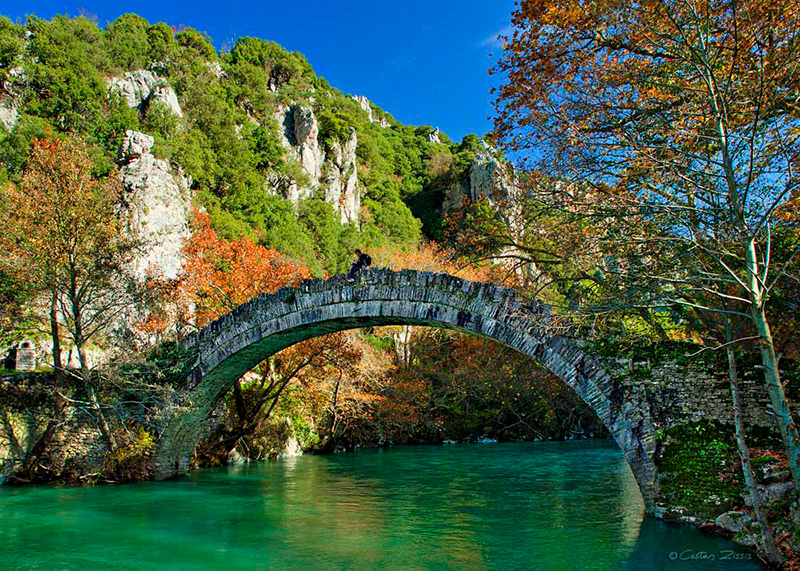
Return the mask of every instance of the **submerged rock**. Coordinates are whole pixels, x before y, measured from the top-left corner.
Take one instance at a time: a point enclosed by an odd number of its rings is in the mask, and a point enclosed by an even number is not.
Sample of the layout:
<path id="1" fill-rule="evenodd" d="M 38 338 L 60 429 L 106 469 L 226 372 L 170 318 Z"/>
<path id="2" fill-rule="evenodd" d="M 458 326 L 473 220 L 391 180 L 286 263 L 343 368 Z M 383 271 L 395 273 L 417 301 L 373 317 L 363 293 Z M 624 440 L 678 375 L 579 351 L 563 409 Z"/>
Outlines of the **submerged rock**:
<path id="1" fill-rule="evenodd" d="M 248 459 L 235 448 L 229 452 L 227 456 L 227 465 L 238 465 L 247 463 Z"/>
<path id="2" fill-rule="evenodd" d="M 289 458 L 303 455 L 303 451 L 299 443 L 294 434 L 291 434 L 287 439 L 284 445 L 284 449 L 278 453 L 278 458 Z"/>
<path id="3" fill-rule="evenodd" d="M 717 527 L 733 534 L 736 534 L 742 531 L 746 525 L 753 521 L 751 516 L 745 512 L 735 511 L 729 511 L 718 516 L 714 522 Z"/>

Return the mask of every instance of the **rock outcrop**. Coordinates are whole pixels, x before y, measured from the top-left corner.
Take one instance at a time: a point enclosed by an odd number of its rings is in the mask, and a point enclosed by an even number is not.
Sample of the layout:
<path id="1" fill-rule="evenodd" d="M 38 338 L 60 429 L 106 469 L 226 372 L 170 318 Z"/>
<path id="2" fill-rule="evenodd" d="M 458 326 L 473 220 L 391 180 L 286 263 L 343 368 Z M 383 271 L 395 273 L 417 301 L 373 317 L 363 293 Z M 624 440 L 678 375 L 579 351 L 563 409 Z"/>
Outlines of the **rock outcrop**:
<path id="1" fill-rule="evenodd" d="M 521 209 L 520 199 L 524 191 L 511 164 L 500 158 L 499 154 L 487 142 L 481 141 L 481 148 L 476 154 L 465 176 L 451 184 L 444 197 L 443 208 L 445 212 L 454 210 L 462 206 L 465 202 L 474 203 L 482 199 L 488 199 L 489 203 L 498 210 L 515 240 L 521 240 L 525 231 Z M 522 277 L 534 281 L 540 276 L 540 270 L 531 262 L 517 267 L 515 271 Z M 514 248 L 499 252 L 500 257 L 495 261 L 508 264 L 509 258 L 506 256 L 515 254 Z"/>
<path id="2" fill-rule="evenodd" d="M 310 107 L 296 105 L 291 108 L 293 120 L 293 134 L 303 169 L 313 181 L 320 181 L 322 174 L 322 167 L 325 160 L 325 153 L 319 142 L 319 130 L 318 123 L 313 111 Z"/>
<path id="3" fill-rule="evenodd" d="M 752 520 L 751 516 L 744 512 L 734 511 L 730 511 L 719 515 L 714 522 L 716 526 L 729 533 L 734 534 L 741 532 Z"/>
<path id="4" fill-rule="evenodd" d="M 360 211 L 361 201 L 356 163 L 357 134 L 353 131 L 345 143 L 333 142 L 328 164 L 328 169 L 324 176 L 323 183 L 325 187 L 325 200 L 333 206 L 339 212 L 342 223 L 357 223 Z"/>
<path id="5" fill-rule="evenodd" d="M 183 113 L 179 104 L 176 93 L 166 80 L 147 70 L 139 70 L 125 73 L 121 78 L 115 77 L 106 80 L 109 90 L 117 92 L 127 103 L 132 108 L 138 108 L 141 112 L 145 112 L 148 106 L 157 102 L 163 104 L 170 112 L 179 117 L 183 117 Z"/>
<path id="6" fill-rule="evenodd" d="M 165 279 L 177 278 L 182 266 L 182 249 L 184 242 L 190 235 L 191 198 L 189 189 L 191 182 L 166 162 L 155 158 L 150 152 L 154 139 L 147 135 L 129 130 L 120 148 L 121 180 L 126 191 L 124 207 L 128 210 L 129 224 L 145 242 L 144 250 L 133 262 L 134 274 L 139 281 L 153 275 Z"/>
<path id="7" fill-rule="evenodd" d="M 359 104 L 362 109 L 367 113 L 369 120 L 372 124 L 375 121 L 372 110 L 371 104 L 368 98 L 362 95 L 351 95 L 350 97 Z"/>
<path id="8" fill-rule="evenodd" d="M 350 95 L 350 98 L 357 102 L 363 110 L 367 113 L 370 123 L 378 123 L 381 127 L 386 128 L 390 127 L 391 125 L 387 119 L 383 117 L 377 118 L 373 112 L 371 102 L 366 96 L 360 95 Z"/>
<path id="9" fill-rule="evenodd" d="M 443 208 L 447 211 L 455 209 L 463 205 L 465 199 L 474 202 L 486 197 L 493 204 L 500 204 L 506 199 L 518 197 L 522 191 L 511 166 L 499 158 L 497 152 L 485 142 L 481 142 L 482 148 L 476 155 L 470 166 L 467 176 L 453 184 L 446 193 L 444 200 Z"/>
<path id="10" fill-rule="evenodd" d="M 785 482 L 779 482 L 767 485 L 759 485 L 758 489 L 763 505 L 769 507 L 785 501 L 791 497 L 794 493 L 794 484 L 790 481 Z M 752 501 L 748 494 L 745 498 L 745 505 L 752 508 Z"/>
<path id="11" fill-rule="evenodd" d="M 154 144 L 154 139 L 152 136 L 130 130 L 128 130 L 118 153 L 119 161 L 124 164 L 141 157 L 141 156 L 149 153 Z"/>
<path id="12" fill-rule="evenodd" d="M 427 142 L 432 143 L 441 143 L 440 135 L 441 133 L 440 129 L 437 127 L 430 133 L 426 136 L 426 138 Z"/>
<path id="13" fill-rule="evenodd" d="M 7 131 L 13 130 L 16 124 L 18 116 L 22 91 L 21 87 L 25 80 L 25 75 L 22 67 L 14 67 L 8 71 L 7 77 L 0 82 L 0 126 Z"/>
<path id="14" fill-rule="evenodd" d="M 311 197 L 316 189 L 322 190 L 326 201 L 331 204 L 339 215 L 342 223 L 357 223 L 361 206 L 361 197 L 357 173 L 356 152 L 358 141 L 354 131 L 345 142 L 332 141 L 328 150 L 324 149 L 319 139 L 319 126 L 314 110 L 310 106 L 296 105 L 291 107 L 283 105 L 278 108 L 275 117 L 278 122 L 282 145 L 287 151 L 288 159 L 297 161 L 310 181 L 307 185 L 275 175 L 268 180 L 268 186 L 296 204 L 300 201 Z"/>

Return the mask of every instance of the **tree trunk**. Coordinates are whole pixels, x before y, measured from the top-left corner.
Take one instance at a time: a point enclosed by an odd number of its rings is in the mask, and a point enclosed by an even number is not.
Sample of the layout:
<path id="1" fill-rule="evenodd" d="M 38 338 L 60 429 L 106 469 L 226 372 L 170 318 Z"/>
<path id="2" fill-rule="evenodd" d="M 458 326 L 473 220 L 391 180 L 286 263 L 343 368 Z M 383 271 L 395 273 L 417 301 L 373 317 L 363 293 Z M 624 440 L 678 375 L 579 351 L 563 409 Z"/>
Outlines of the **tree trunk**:
<path id="1" fill-rule="evenodd" d="M 109 452 L 114 452 L 117 448 L 117 443 L 96 393 L 90 368 L 85 350 L 85 341 L 83 337 L 83 332 L 80 306 L 75 302 L 73 305 L 74 339 L 78 354 L 81 371 L 81 375 L 84 385 L 87 389 L 92 407 L 97 417 L 99 427 L 107 445 Z"/>
<path id="2" fill-rule="evenodd" d="M 756 248 L 755 237 L 749 228 L 745 214 L 745 208 L 736 179 L 736 172 L 729 151 L 727 124 L 715 91 L 712 91 L 714 110 L 717 114 L 717 127 L 725 179 L 728 190 L 728 199 L 733 217 L 731 221 L 742 238 L 745 255 L 746 287 L 750 304 L 750 314 L 758 333 L 765 383 L 786 451 L 796 493 L 800 488 L 800 434 L 794 421 L 781 379 L 773 341 L 765 310 L 765 292 Z M 709 78 L 709 85 L 714 88 L 713 78 Z M 769 259 L 765 263 L 765 270 L 769 269 Z"/>
<path id="3" fill-rule="evenodd" d="M 780 376 L 778 359 L 775 351 L 773 338 L 766 315 L 763 297 L 764 293 L 758 275 L 758 267 L 754 240 L 750 239 L 746 246 L 746 257 L 751 303 L 751 313 L 759 338 L 759 347 L 766 386 L 787 454 L 794 485 L 795 491 L 800 490 L 800 434 L 794 421 Z"/>
<path id="4" fill-rule="evenodd" d="M 237 379 L 234 384 L 234 396 L 235 406 L 239 424 L 241 429 L 244 430 L 245 426 L 248 424 L 247 411 L 242 390 L 241 379 Z"/>
<path id="5" fill-rule="evenodd" d="M 60 334 L 57 316 L 57 299 L 55 293 L 51 296 L 50 315 L 50 327 L 52 346 L 53 372 L 53 384 L 54 394 L 53 413 L 44 431 L 26 456 L 21 467 L 13 478 L 21 481 L 35 479 L 36 469 L 42 456 L 50 446 L 56 434 L 58 427 L 62 424 L 66 402 L 61 392 L 64 388 L 64 372 L 61 357 Z"/>
<path id="6" fill-rule="evenodd" d="M 740 457 L 747 492 L 751 500 L 753 511 L 759 524 L 761 532 L 762 548 L 769 564 L 776 566 L 783 562 L 783 557 L 775 544 L 756 484 L 750 460 L 750 452 L 745 440 L 745 434 L 742 413 L 741 395 L 739 390 L 738 373 L 736 363 L 736 359 L 732 345 L 727 345 L 727 351 L 729 378 L 732 400 L 736 441 Z M 731 340 L 729 323 L 726 323 L 729 344 Z"/>

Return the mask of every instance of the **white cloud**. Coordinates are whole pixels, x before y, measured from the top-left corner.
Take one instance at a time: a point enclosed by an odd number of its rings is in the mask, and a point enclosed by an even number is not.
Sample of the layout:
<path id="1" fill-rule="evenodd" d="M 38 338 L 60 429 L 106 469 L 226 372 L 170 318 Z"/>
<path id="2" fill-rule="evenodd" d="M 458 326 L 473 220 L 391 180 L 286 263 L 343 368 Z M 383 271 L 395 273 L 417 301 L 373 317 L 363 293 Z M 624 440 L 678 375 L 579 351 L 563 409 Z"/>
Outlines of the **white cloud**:
<path id="1" fill-rule="evenodd" d="M 478 47 L 483 48 L 502 48 L 502 41 L 499 36 L 508 36 L 512 34 L 513 29 L 510 25 L 502 28 L 493 33 L 492 35 L 479 42 Z"/>

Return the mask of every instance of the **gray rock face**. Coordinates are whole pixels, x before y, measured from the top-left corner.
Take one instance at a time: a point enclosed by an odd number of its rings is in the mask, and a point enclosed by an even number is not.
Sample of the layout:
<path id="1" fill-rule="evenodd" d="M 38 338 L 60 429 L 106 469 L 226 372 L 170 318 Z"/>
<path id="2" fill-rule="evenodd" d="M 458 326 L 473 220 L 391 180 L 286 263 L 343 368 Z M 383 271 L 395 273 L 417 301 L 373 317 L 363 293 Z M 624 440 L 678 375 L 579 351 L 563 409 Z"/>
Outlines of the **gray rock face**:
<path id="1" fill-rule="evenodd" d="M 441 133 L 438 127 L 437 127 L 430 133 L 426 136 L 427 141 L 430 143 L 441 143 L 440 134 Z"/>
<path id="2" fill-rule="evenodd" d="M 182 248 L 190 233 L 191 198 L 189 188 L 191 183 L 162 160 L 157 159 L 150 153 L 148 144 L 152 146 L 152 137 L 132 131 L 126 139 L 128 149 L 134 148 L 137 152 L 124 154 L 121 149 L 120 156 L 125 156 L 126 163 L 121 170 L 121 180 L 127 192 L 125 198 L 129 216 L 129 223 L 134 230 L 145 242 L 144 251 L 133 261 L 133 274 L 140 281 L 152 276 L 174 280 L 179 274 L 183 263 Z"/>
<path id="3" fill-rule="evenodd" d="M 18 116 L 22 91 L 22 86 L 25 81 L 25 75 L 22 67 L 15 67 L 10 69 L 5 80 L 0 83 L 0 126 L 7 131 L 13 130 L 16 124 Z"/>
<path id="4" fill-rule="evenodd" d="M 300 186 L 297 181 L 288 180 L 277 175 L 270 177 L 267 182 L 270 191 L 279 193 L 285 198 L 296 204 L 301 200 L 311 197 L 316 189 L 322 189 L 326 201 L 333 206 L 343 223 L 357 223 L 361 206 L 361 196 L 358 180 L 356 158 L 357 138 L 354 132 L 345 143 L 334 142 L 330 151 L 326 153 L 319 141 L 319 125 L 313 109 L 307 106 L 296 105 L 291 107 L 279 106 L 275 116 L 280 128 L 281 143 L 286 150 L 289 158 L 298 162 L 311 181 L 309 186 Z"/>
<path id="5" fill-rule="evenodd" d="M 330 167 L 325 178 L 325 200 L 332 205 L 339 212 L 342 224 L 358 222 L 361 200 L 357 172 L 356 159 L 357 137 L 353 131 L 347 142 L 343 143 L 335 142 L 332 149 L 332 155 L 329 160 Z"/>
<path id="6" fill-rule="evenodd" d="M 206 62 L 205 66 L 206 65 L 216 77 L 218 79 L 222 79 L 227 77 L 227 75 L 223 69 L 218 61 L 212 62 Z"/>
<path id="7" fill-rule="evenodd" d="M 295 106 L 291 109 L 293 120 L 293 134 L 303 169 L 313 181 L 320 181 L 322 174 L 322 166 L 325 160 L 325 154 L 318 140 L 319 130 L 318 123 L 313 111 L 310 107 L 300 106 Z"/>
<path id="8" fill-rule="evenodd" d="M 477 153 L 469 169 L 468 176 L 451 186 L 446 193 L 443 206 L 446 211 L 461 207 L 467 197 L 472 203 L 486 197 L 493 204 L 497 204 L 506 199 L 519 196 L 521 190 L 513 170 L 509 164 L 500 160 L 495 150 L 483 141 L 482 150 Z"/>
<path id="9" fill-rule="evenodd" d="M 375 120 L 374 119 L 370 101 L 365 96 L 355 95 L 351 95 L 350 97 L 359 104 L 362 109 L 367 113 L 369 120 L 372 124 Z"/>
<path id="10" fill-rule="evenodd" d="M 146 110 L 147 106 L 155 102 L 163 104 L 170 112 L 179 117 L 184 117 L 176 95 L 169 83 L 152 72 L 145 70 L 138 70 L 132 72 L 128 72 L 121 78 L 116 77 L 106 80 L 109 90 L 118 92 L 131 108 L 137 107 L 142 111 Z"/>
<path id="11" fill-rule="evenodd" d="M 520 198 L 523 191 L 511 164 L 501 160 L 495 150 L 482 140 L 482 147 L 473 160 L 466 177 L 452 184 L 445 194 L 443 208 L 446 212 L 462 207 L 465 202 L 474 203 L 482 199 L 488 199 L 489 203 L 498 209 L 515 239 L 520 239 L 525 230 L 523 226 L 519 201 L 514 199 Z M 517 272 L 523 277 L 535 280 L 539 270 L 532 263 L 518 268 Z M 500 254 L 514 254 L 511 249 Z M 501 258 L 499 262 L 504 263 Z"/>
<path id="12" fill-rule="evenodd" d="M 384 117 L 377 118 L 373 112 L 370 100 L 366 97 L 362 95 L 350 95 L 350 98 L 357 102 L 368 116 L 370 123 L 376 123 L 382 127 L 387 128 L 391 126 L 390 122 Z"/>
<path id="13" fill-rule="evenodd" d="M 154 144 L 154 139 L 152 136 L 130 130 L 127 130 L 125 139 L 123 141 L 118 152 L 118 158 L 121 163 L 127 163 L 144 155 L 149 153 Z"/>
<path id="14" fill-rule="evenodd" d="M 764 486 L 759 485 L 758 488 L 762 501 L 765 506 L 770 506 L 781 502 L 789 498 L 794 492 L 794 486 L 792 481 L 786 482 L 779 482 Z M 745 505 L 751 507 L 752 503 L 748 494 L 745 498 Z"/>
<path id="15" fill-rule="evenodd" d="M 0 97 L 0 124 L 5 130 L 10 131 L 14 129 L 18 116 L 18 105 L 14 97 L 4 95 Z"/>

